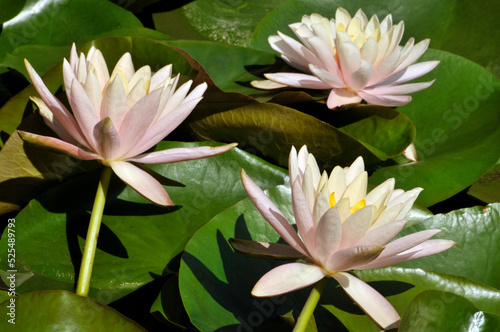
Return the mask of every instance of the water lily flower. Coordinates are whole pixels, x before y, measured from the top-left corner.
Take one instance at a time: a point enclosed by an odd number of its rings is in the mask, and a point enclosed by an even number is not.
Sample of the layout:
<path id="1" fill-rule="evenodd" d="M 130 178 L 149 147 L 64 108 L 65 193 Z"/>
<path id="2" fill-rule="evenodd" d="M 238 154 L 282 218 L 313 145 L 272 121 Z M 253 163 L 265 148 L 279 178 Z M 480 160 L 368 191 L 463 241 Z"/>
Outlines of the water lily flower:
<path id="1" fill-rule="evenodd" d="M 172 65 L 167 65 L 152 75 L 150 66 L 144 66 L 135 71 L 130 53 L 125 53 L 118 62 L 110 76 L 104 57 L 99 49 L 92 47 L 86 57 L 82 52 L 79 57 L 73 43 L 69 62 L 64 58 L 63 69 L 64 85 L 71 112 L 49 91 L 29 62 L 25 60 L 26 69 L 33 84 L 41 98 L 32 97 L 46 123 L 60 138 L 39 135 L 23 131 L 18 132 L 24 140 L 57 150 L 83 160 L 96 160 L 109 167 L 125 182 L 142 195 L 156 204 L 165 206 L 174 204 L 161 184 L 150 175 L 151 170 L 144 171 L 133 163 L 152 164 L 169 163 L 214 156 L 232 149 L 236 144 L 213 147 L 177 148 L 154 152 L 144 153 L 172 131 L 186 118 L 201 99 L 207 87 L 206 83 L 200 84 L 189 93 L 193 81 L 188 81 L 176 89 L 179 79 L 179 75 L 172 77 Z"/>
<path id="2" fill-rule="evenodd" d="M 428 73 L 438 65 L 439 61 L 428 61 L 414 64 L 428 48 L 430 40 L 426 39 L 416 44 L 414 38 L 410 38 L 404 46 L 399 46 L 404 30 L 404 22 L 393 25 L 392 16 L 388 15 L 380 22 L 377 16 L 373 15 L 370 20 L 360 8 L 353 18 L 344 8 L 338 8 L 334 19 L 329 20 L 319 14 L 305 15 L 299 23 L 288 25 L 302 43 L 280 32 L 276 35 L 268 37 L 272 48 L 281 54 L 282 59 L 293 67 L 305 73 L 274 73 L 264 74 L 268 81 L 252 81 L 253 86 L 264 89 L 291 87 L 313 89 L 331 89 L 326 105 L 331 109 L 346 104 L 359 103 L 364 99 L 367 103 L 391 107 L 405 105 L 411 101 L 409 94 L 429 87 L 434 81 L 418 83 L 402 84 Z"/>
<path id="3" fill-rule="evenodd" d="M 354 269 L 362 270 L 382 267 L 435 254 L 457 245 L 451 240 L 429 239 L 441 230 L 435 229 L 422 231 L 401 237 L 390 242 L 402 229 L 406 222 L 405 218 L 422 189 L 418 188 L 407 191 L 394 188 L 394 178 L 388 179 L 367 194 L 367 174 L 361 157 L 355 160 L 349 168 L 334 167 L 329 177 L 325 171 L 321 174 L 314 156 L 303 146 L 298 153 L 292 148 L 289 158 L 289 169 L 294 217 L 298 230 L 298 234 L 284 215 L 243 170 L 241 176 L 244 187 L 253 203 L 264 217 L 289 245 L 241 240 L 231 240 L 231 244 L 238 251 L 256 256 L 303 260 L 278 266 L 263 276 L 252 289 L 252 294 L 259 297 L 279 295 L 311 285 L 327 277 L 334 278 L 355 302 L 382 328 L 396 327 L 400 320 L 398 313 L 386 299 L 369 285 L 349 272 Z"/>

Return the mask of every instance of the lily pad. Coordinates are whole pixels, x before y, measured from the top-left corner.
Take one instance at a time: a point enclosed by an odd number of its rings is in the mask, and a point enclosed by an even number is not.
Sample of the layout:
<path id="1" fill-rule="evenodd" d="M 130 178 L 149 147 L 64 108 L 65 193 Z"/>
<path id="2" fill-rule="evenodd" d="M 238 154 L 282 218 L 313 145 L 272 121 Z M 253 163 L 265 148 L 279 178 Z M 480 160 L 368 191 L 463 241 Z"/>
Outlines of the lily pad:
<path id="1" fill-rule="evenodd" d="M 454 294 L 437 291 L 426 291 L 415 297 L 406 310 L 401 322 L 400 331 L 414 332 L 434 330 L 449 331 L 468 331 L 472 330 L 480 332 L 500 331 L 500 316 L 478 310 L 471 302 L 464 298 Z M 446 298 L 446 302 L 442 301 Z"/>
<path id="2" fill-rule="evenodd" d="M 500 202 L 483 207 L 468 208 L 454 211 L 449 213 L 437 215 L 406 228 L 400 233 L 401 236 L 426 229 L 439 229 L 443 230 L 435 237 L 456 241 L 458 245 L 440 254 L 427 257 L 421 259 L 400 264 L 404 267 L 418 268 L 465 277 L 495 288 L 500 289 L 500 256 L 492 254 L 477 254 L 484 251 L 493 253 L 500 251 L 500 230 L 498 226 L 500 222 Z"/>

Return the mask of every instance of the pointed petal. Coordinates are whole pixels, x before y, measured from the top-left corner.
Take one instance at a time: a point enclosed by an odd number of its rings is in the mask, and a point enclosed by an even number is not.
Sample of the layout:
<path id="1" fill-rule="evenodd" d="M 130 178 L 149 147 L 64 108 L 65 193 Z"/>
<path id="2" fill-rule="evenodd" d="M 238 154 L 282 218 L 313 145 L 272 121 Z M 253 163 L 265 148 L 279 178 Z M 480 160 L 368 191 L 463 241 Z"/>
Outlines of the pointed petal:
<path id="1" fill-rule="evenodd" d="M 363 270 L 376 268 L 388 266 L 412 260 L 420 258 L 439 253 L 458 244 L 454 241 L 442 239 L 432 239 L 424 242 L 406 251 L 395 254 L 395 255 L 380 257 L 371 263 L 357 268 L 359 270 Z"/>
<path id="2" fill-rule="evenodd" d="M 310 64 L 309 67 L 310 71 L 317 77 L 327 85 L 328 85 L 328 88 L 345 88 L 347 84 L 343 81 L 343 77 L 340 75 L 336 75 L 322 68 Z"/>
<path id="3" fill-rule="evenodd" d="M 151 70 L 150 66 L 147 65 L 142 67 L 134 73 L 134 75 L 130 78 L 128 83 L 129 91 L 140 81 L 143 81 L 145 86 L 146 91 L 153 91 L 151 90 L 150 90 L 151 74 Z"/>
<path id="4" fill-rule="evenodd" d="M 361 157 L 357 157 L 355 161 L 350 165 L 345 173 L 346 183 L 348 187 L 353 181 L 356 177 L 364 171 L 364 161 L 362 157 L 360 156 Z"/>
<path id="5" fill-rule="evenodd" d="M 365 265 L 375 260 L 385 248 L 381 246 L 354 246 L 335 252 L 327 261 L 325 266 L 327 270 L 334 271 L 346 271 L 350 270 L 355 269 L 359 266 Z"/>
<path id="6" fill-rule="evenodd" d="M 87 140 L 92 148 L 97 151 L 97 143 L 93 135 L 93 130 L 96 124 L 101 120 L 91 101 L 87 95 L 82 85 L 75 79 L 72 80 L 70 95 L 67 97 L 74 115 Z"/>
<path id="7" fill-rule="evenodd" d="M 384 329 L 389 329 L 398 327 L 400 322 L 400 317 L 397 312 L 393 307 L 383 296 L 370 286 L 356 277 L 344 272 L 340 272 L 333 275 L 333 276 L 347 293 L 378 325 Z"/>
<path id="8" fill-rule="evenodd" d="M 379 198 L 379 197 L 384 196 L 388 193 L 392 193 L 395 183 L 395 179 L 393 178 L 389 178 L 391 179 L 388 179 L 378 186 L 370 191 L 366 196 L 365 201 L 367 205 L 371 205 L 375 203 Z M 390 198 L 390 194 L 389 195 Z"/>
<path id="9" fill-rule="evenodd" d="M 347 82 L 351 75 L 360 68 L 361 64 L 361 54 L 359 49 L 354 43 L 350 42 L 337 42 L 337 50 L 339 58 L 340 67 L 345 81 Z M 346 34 L 342 32 L 338 32 L 337 35 Z M 339 41 L 339 39 L 336 40 Z"/>
<path id="10" fill-rule="evenodd" d="M 161 90 L 156 90 L 141 99 L 126 113 L 119 131 L 120 137 L 122 144 L 119 154 L 132 157 L 137 154 L 128 154 L 128 153 L 148 130 L 150 128 L 151 124 L 157 113 L 161 95 Z"/>
<path id="11" fill-rule="evenodd" d="M 126 160 L 136 162 L 146 164 L 163 164 L 205 158 L 221 154 L 230 150 L 237 146 L 237 143 L 233 143 L 227 145 L 211 147 L 213 146 L 207 146 L 187 148 L 175 148 L 159 151 L 143 154 Z"/>
<path id="12" fill-rule="evenodd" d="M 371 220 L 371 216 L 373 212 L 373 206 L 366 206 L 353 214 L 344 221 L 342 225 L 342 238 L 340 248 L 342 249 L 350 247 L 354 245 L 358 240 L 364 236 L 370 225 Z"/>
<path id="13" fill-rule="evenodd" d="M 126 77 L 127 82 L 131 79 L 135 72 L 132 60 L 131 53 L 127 52 L 122 55 L 122 56 L 118 61 L 115 66 L 111 75 L 111 77 L 113 77 L 118 74 L 117 73 L 120 69 L 125 75 L 125 79 Z"/>
<path id="14" fill-rule="evenodd" d="M 434 69 L 439 63 L 439 61 L 426 61 L 428 62 L 423 62 L 411 65 L 405 69 L 396 74 L 392 76 L 386 80 L 377 84 L 373 87 L 379 86 L 388 85 L 395 85 L 408 82 L 409 81 L 424 75 L 428 73 Z"/>
<path id="15" fill-rule="evenodd" d="M 154 90 L 157 86 L 172 76 L 172 65 L 170 64 L 166 66 L 162 68 L 154 74 L 151 78 L 150 91 Z"/>
<path id="16" fill-rule="evenodd" d="M 368 176 L 366 171 L 361 172 L 348 186 L 344 192 L 343 197 L 348 197 L 352 205 L 356 204 L 360 201 L 365 199 L 366 195 Z"/>
<path id="17" fill-rule="evenodd" d="M 86 151 L 74 145 L 53 137 L 39 135 L 23 131 L 18 131 L 20 137 L 27 142 L 39 145 L 43 147 L 49 148 L 63 153 L 68 154 L 76 158 L 84 160 L 91 160 L 100 159 L 97 155 Z"/>
<path id="18" fill-rule="evenodd" d="M 133 188 L 136 191 L 147 199 L 156 204 L 162 206 L 171 206 L 175 205 L 161 184 L 146 172 L 128 162 L 122 161 L 116 161 L 108 163 L 118 177 Z"/>
<path id="19" fill-rule="evenodd" d="M 54 115 L 54 116 L 66 130 L 69 133 L 82 145 L 90 148 L 90 146 L 80 129 L 74 117 L 58 99 L 50 93 L 50 92 L 43 82 L 41 78 L 36 72 L 29 62 L 25 58 L 25 67 L 34 87 L 44 102 Z"/>
<path id="20" fill-rule="evenodd" d="M 339 213 L 336 207 L 332 207 L 322 216 L 317 225 L 315 237 L 316 251 L 319 261 L 324 262 L 336 251 L 338 250 L 340 244 L 342 232 L 342 225 Z"/>
<path id="21" fill-rule="evenodd" d="M 276 243 L 272 243 L 259 241 L 253 241 L 237 239 L 230 238 L 229 242 L 235 251 L 250 257 L 274 259 L 293 260 L 300 259 L 304 259 L 308 260 L 309 258 L 303 255 L 296 250 L 292 247 L 288 245 Z"/>
<path id="22" fill-rule="evenodd" d="M 290 183 L 294 183 L 296 179 L 300 176 L 300 173 L 298 165 L 298 159 L 297 152 L 294 146 L 292 146 L 289 156 L 289 162 L 288 160 L 289 170 L 289 179 Z"/>
<path id="23" fill-rule="evenodd" d="M 371 77 L 374 71 L 372 64 L 366 60 L 361 60 L 361 65 L 359 69 L 350 76 L 348 83 L 349 86 L 352 90 L 357 91 L 363 89 L 367 84 Z"/>
<path id="24" fill-rule="evenodd" d="M 119 135 L 109 116 L 98 123 L 97 124 L 94 129 L 94 136 L 99 148 L 99 155 L 106 159 L 113 159 L 116 155 L 120 147 L 120 140 Z"/>
<path id="25" fill-rule="evenodd" d="M 108 86 L 103 98 L 101 107 L 100 112 L 100 117 L 103 119 L 109 116 L 115 125 L 118 130 L 120 130 L 123 121 L 127 113 L 127 97 L 126 93 L 125 88 L 122 81 L 119 76 L 115 76 L 113 80 Z"/>
<path id="26" fill-rule="evenodd" d="M 371 93 L 367 93 L 363 91 L 361 91 L 357 94 L 369 104 L 384 106 L 389 107 L 394 107 L 403 106 L 407 104 L 411 101 L 411 96 L 399 95 L 372 95 Z"/>
<path id="27" fill-rule="evenodd" d="M 110 79 L 109 72 L 107 67 L 106 62 L 100 50 L 94 48 L 94 52 L 89 52 L 87 56 L 87 60 L 90 61 L 89 66 L 89 70 L 95 70 L 98 79 L 101 87 L 101 91 L 104 91 L 105 88 Z"/>
<path id="28" fill-rule="evenodd" d="M 37 97 L 31 96 L 30 99 L 36 104 L 39 109 L 39 113 L 43 118 L 45 123 L 63 140 L 74 145 L 80 145 L 67 131 L 62 125 L 43 101 L 43 100 Z"/>
<path id="29" fill-rule="evenodd" d="M 295 249 L 304 255 L 309 256 L 306 248 L 294 229 L 282 213 L 268 197 L 255 183 L 246 173 L 242 168 L 241 177 L 243 185 L 250 198 L 256 207 L 263 216 L 271 225 L 283 238 L 283 239 Z"/>
<path id="30" fill-rule="evenodd" d="M 325 277 L 326 273 L 323 269 L 315 265 L 302 263 L 289 263 L 277 267 L 267 273 L 257 282 L 252 291 L 252 296 L 262 297 L 266 297 L 284 294 L 311 285 Z"/>
<path id="31" fill-rule="evenodd" d="M 274 74 L 265 74 L 265 77 L 274 82 L 280 84 L 288 86 L 297 88 L 320 89 L 327 89 L 331 87 L 318 78 L 314 76 L 305 74 L 295 73 L 276 73 Z"/>
<path id="32" fill-rule="evenodd" d="M 327 100 L 327 107 L 332 109 L 343 105 L 361 103 L 362 98 L 355 93 L 348 91 L 345 89 L 332 89 Z"/>
<path id="33" fill-rule="evenodd" d="M 309 205 L 302 189 L 299 181 L 297 179 L 292 186 L 292 202 L 295 220 L 297 225 L 298 231 L 306 247 L 311 254 L 315 255 L 315 226 L 312 214 Z"/>
<path id="34" fill-rule="evenodd" d="M 391 86 L 380 86 L 372 88 L 367 88 L 362 91 L 376 96 L 393 95 L 400 95 L 413 93 L 427 88 L 433 84 L 435 80 L 431 80 L 433 81 L 406 84 Z"/>
<path id="35" fill-rule="evenodd" d="M 268 90 L 278 89 L 287 87 L 288 85 L 283 84 L 274 82 L 275 81 L 267 80 L 254 80 L 249 83 L 252 85 L 252 86 L 259 89 Z"/>
<path id="36" fill-rule="evenodd" d="M 367 246 L 372 245 L 383 246 L 387 244 L 391 240 L 402 230 L 407 221 L 405 220 L 397 220 L 377 228 L 373 230 L 370 230 L 354 244 L 360 246 Z"/>

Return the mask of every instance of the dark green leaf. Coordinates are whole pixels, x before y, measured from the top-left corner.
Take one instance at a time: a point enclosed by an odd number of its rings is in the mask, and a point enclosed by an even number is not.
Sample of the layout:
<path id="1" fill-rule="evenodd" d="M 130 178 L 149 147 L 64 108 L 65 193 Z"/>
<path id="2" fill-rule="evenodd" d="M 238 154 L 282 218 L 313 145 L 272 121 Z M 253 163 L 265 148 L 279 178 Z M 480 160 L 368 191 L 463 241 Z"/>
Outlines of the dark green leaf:
<path id="1" fill-rule="evenodd" d="M 216 141 L 239 142 L 242 147 L 250 146 L 263 156 L 272 160 L 279 165 L 284 166 L 288 165 L 288 158 L 291 146 L 300 147 L 306 144 L 310 152 L 314 154 L 319 164 L 326 168 L 332 168 L 339 164 L 347 164 L 353 161 L 359 156 L 363 156 L 368 164 L 388 158 L 385 153 L 372 146 L 364 144 L 340 130 L 311 116 L 288 107 L 269 103 L 255 103 L 246 106 L 203 116 L 199 113 L 195 113 L 196 118 L 191 120 L 190 125 L 193 130 L 199 137 Z"/>
<path id="2" fill-rule="evenodd" d="M 137 331 L 147 331 L 131 320 L 123 316 L 111 308 L 99 303 L 93 299 L 82 297 L 66 291 L 38 291 L 29 293 L 7 300 L 0 304 L 0 314 L 3 318 L 0 322 L 0 328 L 3 331 L 12 331 L 15 326 L 15 331 L 38 331 L 42 332 L 65 331 L 128 331 L 132 332 Z M 14 313 L 12 310 L 12 305 L 14 305 Z M 8 315 L 13 312 L 15 315 Z"/>
<path id="3" fill-rule="evenodd" d="M 4 24 L 2 34 L 0 38 L 0 63 L 3 63 L 4 56 L 23 45 L 67 46 L 69 51 L 72 42 L 77 42 L 85 36 L 94 35 L 119 28 L 133 28 L 142 26 L 139 20 L 129 12 L 107 1 L 101 0 L 73 1 L 66 0 L 60 1 L 53 0 L 40 2 L 35 0 L 27 0 L 24 8 L 15 18 Z M 38 9 L 33 10 L 34 6 Z"/>

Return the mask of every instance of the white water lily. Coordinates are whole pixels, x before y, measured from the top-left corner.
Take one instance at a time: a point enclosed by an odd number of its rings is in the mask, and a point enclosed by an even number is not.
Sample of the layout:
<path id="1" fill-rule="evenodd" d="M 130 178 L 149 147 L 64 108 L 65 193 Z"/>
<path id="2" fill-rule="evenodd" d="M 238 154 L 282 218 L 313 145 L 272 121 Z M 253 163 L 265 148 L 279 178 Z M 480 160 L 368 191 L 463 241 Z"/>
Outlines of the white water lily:
<path id="1" fill-rule="evenodd" d="M 69 62 L 64 58 L 63 73 L 65 89 L 71 112 L 50 92 L 29 62 L 25 60 L 26 69 L 34 86 L 41 98 L 32 98 L 39 108 L 45 122 L 60 138 L 44 136 L 22 131 L 18 132 L 24 140 L 57 150 L 82 160 L 96 160 L 109 167 L 125 182 L 146 198 L 159 205 L 174 205 L 168 194 L 160 183 L 150 174 L 153 170 L 145 171 L 136 165 L 141 164 L 159 164 L 176 162 L 208 157 L 222 153 L 234 148 L 236 143 L 217 147 L 206 146 L 190 148 L 176 148 L 148 153 L 144 153 L 154 146 L 177 127 L 191 112 L 201 99 L 207 87 L 206 83 L 200 84 L 189 92 L 193 81 L 188 81 L 177 89 L 179 75 L 172 77 L 172 65 L 167 65 L 153 75 L 149 66 L 144 66 L 135 71 L 130 53 L 125 53 L 120 59 L 110 76 L 104 57 L 100 51 L 92 46 L 86 57 L 82 52 L 79 57 L 73 44 Z"/>
<path id="2" fill-rule="evenodd" d="M 375 14 L 369 20 L 360 8 L 353 18 L 344 8 L 338 8 L 334 19 L 328 19 L 318 14 L 304 15 L 301 22 L 289 25 L 292 30 L 302 43 L 280 32 L 276 35 L 268 37 L 272 48 L 277 51 L 288 64 L 305 73 L 269 73 L 264 75 L 269 81 L 252 81 L 253 86 L 264 89 L 288 87 L 315 89 L 331 89 L 326 105 L 331 109 L 346 104 L 360 103 L 363 99 L 369 104 L 373 104 L 391 107 L 405 105 L 411 101 L 409 94 L 429 87 L 435 81 L 404 84 L 429 72 L 437 66 L 438 61 L 428 61 L 414 64 L 428 48 L 430 40 L 427 39 L 415 44 L 414 38 L 410 38 L 404 46 L 399 46 L 403 35 L 404 25 L 402 21 L 394 26 L 390 13 L 380 22 Z"/>
<path id="3" fill-rule="evenodd" d="M 388 301 L 378 292 L 349 272 L 354 269 L 363 270 L 382 267 L 435 254 L 457 245 L 451 240 L 429 239 L 441 230 L 435 229 L 427 230 L 407 235 L 390 242 L 403 228 L 406 222 L 405 218 L 422 189 L 418 188 L 407 191 L 394 188 L 395 181 L 391 178 L 367 193 L 367 174 L 361 157 L 355 160 L 349 168 L 335 167 L 329 176 L 325 172 L 321 173 L 314 157 L 304 145 L 298 153 L 292 148 L 289 159 L 289 170 L 292 193 L 292 203 L 298 234 L 283 214 L 243 170 L 241 176 L 244 187 L 253 203 L 264 217 L 289 245 L 239 240 L 232 240 L 231 244 L 238 251 L 255 256 L 294 259 L 300 259 L 304 261 L 283 264 L 270 271 L 259 280 L 252 291 L 254 296 L 275 296 L 311 285 L 326 277 L 335 278 L 352 299 L 382 328 L 394 328 L 399 324 L 400 316 Z"/>

